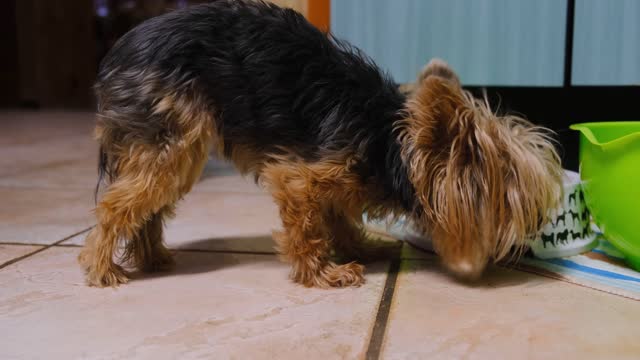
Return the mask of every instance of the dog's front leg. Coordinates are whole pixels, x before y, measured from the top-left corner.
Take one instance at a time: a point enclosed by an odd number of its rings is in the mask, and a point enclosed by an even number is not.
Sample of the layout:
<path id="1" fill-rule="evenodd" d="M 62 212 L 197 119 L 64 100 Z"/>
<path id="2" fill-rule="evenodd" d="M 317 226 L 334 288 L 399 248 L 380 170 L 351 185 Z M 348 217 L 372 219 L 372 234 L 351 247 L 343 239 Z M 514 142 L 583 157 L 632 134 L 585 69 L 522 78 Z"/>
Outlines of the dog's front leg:
<path id="1" fill-rule="evenodd" d="M 330 207 L 337 201 L 334 184 L 329 183 L 327 179 L 321 181 L 313 180 L 310 172 L 299 172 L 290 168 L 286 174 L 278 170 L 278 178 L 271 178 L 270 187 L 273 196 L 279 208 L 284 230 L 274 233 L 274 238 L 278 245 L 278 249 L 283 259 L 292 265 L 291 276 L 293 280 L 308 287 L 318 287 L 323 288 L 353 286 L 360 286 L 364 281 L 364 266 L 354 262 L 343 264 L 336 264 L 330 260 L 331 251 L 335 242 L 334 236 L 345 235 L 333 228 L 333 214 Z"/>

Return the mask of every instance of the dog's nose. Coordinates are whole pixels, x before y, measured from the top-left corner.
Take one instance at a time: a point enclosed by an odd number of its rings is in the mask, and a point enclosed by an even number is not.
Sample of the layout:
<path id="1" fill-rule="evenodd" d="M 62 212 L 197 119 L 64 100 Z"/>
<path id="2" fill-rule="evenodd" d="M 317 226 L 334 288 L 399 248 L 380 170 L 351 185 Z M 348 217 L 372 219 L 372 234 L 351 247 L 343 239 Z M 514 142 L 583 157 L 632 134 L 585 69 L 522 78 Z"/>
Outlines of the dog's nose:
<path id="1" fill-rule="evenodd" d="M 471 281 L 475 280 L 479 278 L 486 264 L 482 262 L 476 263 L 473 262 L 469 259 L 462 259 L 456 262 L 448 263 L 447 266 L 454 275 L 462 280 Z"/>

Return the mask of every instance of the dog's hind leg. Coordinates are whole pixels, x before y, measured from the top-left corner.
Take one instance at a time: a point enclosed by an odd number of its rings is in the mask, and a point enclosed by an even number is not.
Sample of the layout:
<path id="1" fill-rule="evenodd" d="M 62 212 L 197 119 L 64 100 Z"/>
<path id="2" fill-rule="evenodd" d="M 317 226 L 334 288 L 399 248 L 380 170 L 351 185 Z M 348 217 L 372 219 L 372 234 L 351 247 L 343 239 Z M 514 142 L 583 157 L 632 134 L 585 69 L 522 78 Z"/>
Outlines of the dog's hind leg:
<path id="1" fill-rule="evenodd" d="M 171 252 L 166 247 L 163 242 L 163 223 L 165 218 L 173 211 L 169 209 L 174 207 L 169 205 L 152 215 L 137 232 L 131 240 L 126 242 L 124 258 L 131 261 L 136 268 L 146 272 L 168 270 L 173 267 L 174 263 Z"/>
<path id="2" fill-rule="evenodd" d="M 189 118 L 182 119 L 178 116 L 171 120 L 178 124 L 170 135 L 156 143 L 140 142 L 114 145 L 102 138 L 103 148 L 110 153 L 108 157 L 112 160 L 115 176 L 96 207 L 97 225 L 88 236 L 87 243 L 80 255 L 79 260 L 87 271 L 87 280 L 89 284 L 97 286 L 114 286 L 127 281 L 127 276 L 121 267 L 113 261 L 120 239 L 125 241 L 123 260 L 130 260 L 135 267 L 142 270 L 158 270 L 170 267 L 173 262 L 170 253 L 162 243 L 162 226 L 163 218 L 172 213 L 174 205 L 192 186 L 197 180 L 206 162 L 213 137 L 213 127 L 207 115 L 192 114 Z"/>

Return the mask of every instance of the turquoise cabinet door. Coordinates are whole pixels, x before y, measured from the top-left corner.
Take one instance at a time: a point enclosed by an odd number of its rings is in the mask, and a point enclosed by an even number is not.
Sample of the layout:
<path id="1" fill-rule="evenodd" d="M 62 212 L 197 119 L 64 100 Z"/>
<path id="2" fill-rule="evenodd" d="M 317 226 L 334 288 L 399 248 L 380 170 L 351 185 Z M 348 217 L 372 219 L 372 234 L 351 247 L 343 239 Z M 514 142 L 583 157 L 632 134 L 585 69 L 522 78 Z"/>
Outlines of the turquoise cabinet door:
<path id="1" fill-rule="evenodd" d="M 576 0 L 572 76 L 572 85 L 640 85 L 640 0 Z"/>
<path id="2" fill-rule="evenodd" d="M 561 86 L 563 82 L 565 37 L 567 0 L 371 0 L 333 0 L 331 4 L 331 30 L 337 37 L 347 40 L 365 51 L 382 67 L 390 72 L 397 82 L 412 82 L 421 67 L 432 57 L 443 58 L 452 65 L 466 85 L 547 86 Z"/>

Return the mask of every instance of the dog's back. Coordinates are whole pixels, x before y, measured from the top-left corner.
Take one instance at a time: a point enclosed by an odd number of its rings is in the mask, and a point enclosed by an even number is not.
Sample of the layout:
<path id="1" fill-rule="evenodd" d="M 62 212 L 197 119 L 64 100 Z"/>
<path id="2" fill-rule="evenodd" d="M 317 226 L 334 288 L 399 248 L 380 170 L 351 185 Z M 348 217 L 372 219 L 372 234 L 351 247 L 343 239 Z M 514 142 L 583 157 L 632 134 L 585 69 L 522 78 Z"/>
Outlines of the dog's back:
<path id="1" fill-rule="evenodd" d="M 147 21 L 124 36 L 114 47 L 102 63 L 96 88 L 103 127 L 124 130 L 129 137 L 134 133 L 146 142 L 154 142 L 171 130 L 162 110 L 181 104 L 185 111 L 204 111 L 212 115 L 217 137 L 225 139 L 219 150 L 226 158 L 234 158 L 233 148 L 252 146 L 251 153 L 282 153 L 283 149 L 309 161 L 321 158 L 351 146 L 361 146 L 362 157 L 373 133 L 387 136 L 404 100 L 390 80 L 374 65 L 356 50 L 327 37 L 294 11 L 255 1 L 232 1 L 222 0 L 173 12 Z"/>

